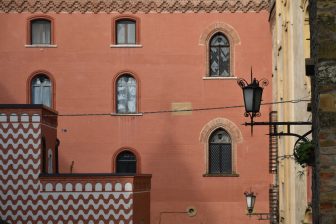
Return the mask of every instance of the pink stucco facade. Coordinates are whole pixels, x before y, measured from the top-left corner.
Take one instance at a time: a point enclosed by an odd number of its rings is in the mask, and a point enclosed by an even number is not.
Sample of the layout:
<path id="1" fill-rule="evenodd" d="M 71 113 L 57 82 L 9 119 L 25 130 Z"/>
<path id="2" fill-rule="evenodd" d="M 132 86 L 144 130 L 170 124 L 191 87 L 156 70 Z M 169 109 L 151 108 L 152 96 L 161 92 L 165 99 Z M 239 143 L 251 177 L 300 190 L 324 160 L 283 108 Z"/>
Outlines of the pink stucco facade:
<path id="1" fill-rule="evenodd" d="M 268 212 L 268 190 L 272 180 L 268 170 L 268 127 L 256 127 L 252 138 L 249 128 L 240 125 L 246 121 L 243 108 L 221 108 L 243 105 L 242 92 L 236 82 L 236 76 L 249 80 L 251 65 L 256 78 L 271 78 L 271 34 L 269 30 L 268 13 L 265 9 L 259 12 L 251 12 L 147 13 L 124 13 L 136 18 L 139 26 L 139 46 L 130 48 L 109 46 L 113 43 L 113 22 L 118 13 L 34 13 L 0 13 L 0 63 L 1 87 L 0 104 L 22 104 L 29 103 L 29 79 L 38 71 L 46 71 L 53 83 L 53 109 L 59 112 L 57 136 L 61 143 L 59 149 L 60 173 L 69 173 L 73 161 L 73 173 L 111 173 L 115 171 L 115 155 L 122 149 L 131 149 L 136 152 L 138 163 L 138 173 L 152 174 L 150 200 L 151 224 L 186 224 L 259 223 L 253 218 L 249 219 L 246 215 L 244 192 L 251 188 L 258 194 L 255 212 Z M 232 139 L 233 149 L 233 169 L 236 175 L 216 176 L 207 176 L 207 139 L 210 133 L 220 127 L 225 127 Z M 207 62 L 208 40 L 216 29 L 223 31 L 229 37 L 231 46 L 231 78 L 209 79 Z M 115 115 L 115 79 L 124 72 L 134 75 L 137 81 L 137 107 L 139 115 Z M 28 31 L 27 27 L 28 19 L 35 15 L 49 15 L 53 20 L 53 41 L 54 47 L 48 48 L 43 47 L 33 48 L 27 46 Z M 168 112 L 178 105 L 189 109 L 220 108 L 179 113 Z M 264 102 L 271 102 L 271 85 L 264 90 Z M 197 215 L 189 217 L 185 212 L 188 207 L 197 208 Z M 271 106 L 262 106 L 261 111 L 266 119 Z"/>

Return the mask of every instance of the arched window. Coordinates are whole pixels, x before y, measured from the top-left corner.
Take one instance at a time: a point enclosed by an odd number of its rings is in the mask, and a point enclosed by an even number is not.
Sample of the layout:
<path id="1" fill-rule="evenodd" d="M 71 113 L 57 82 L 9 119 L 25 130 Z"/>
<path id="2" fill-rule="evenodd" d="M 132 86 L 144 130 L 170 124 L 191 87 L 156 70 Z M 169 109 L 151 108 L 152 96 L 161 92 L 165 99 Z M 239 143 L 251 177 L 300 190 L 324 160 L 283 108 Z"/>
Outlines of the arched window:
<path id="1" fill-rule="evenodd" d="M 210 39 L 209 54 L 209 74 L 210 76 L 219 77 L 217 76 L 225 77 L 230 76 L 230 44 L 226 36 L 223 34 L 219 32 L 219 33 L 214 34 L 212 38 Z"/>
<path id="2" fill-rule="evenodd" d="M 223 174 L 232 173 L 232 147 L 231 138 L 229 134 L 223 129 L 219 128 L 212 133 L 209 139 L 209 162 L 209 166 L 208 170 L 209 174 Z"/>
<path id="3" fill-rule="evenodd" d="M 116 173 L 126 173 L 135 174 L 137 170 L 136 169 L 137 164 L 136 156 L 130 151 L 126 150 L 119 153 L 116 159 Z"/>
<path id="4" fill-rule="evenodd" d="M 136 44 L 137 40 L 136 33 L 136 23 L 134 20 L 128 19 L 120 19 L 116 21 L 116 44 Z"/>
<path id="5" fill-rule="evenodd" d="M 52 31 L 51 25 L 51 21 L 46 19 L 35 19 L 30 21 L 30 32 L 31 38 L 30 38 L 32 46 L 33 45 L 40 45 L 38 44 L 44 45 L 48 45 L 52 44 L 52 40 L 51 29 Z"/>
<path id="6" fill-rule="evenodd" d="M 39 74 L 32 79 L 31 84 L 31 103 L 34 104 L 42 104 L 49 107 L 52 107 L 52 87 L 50 79 L 47 76 L 43 74 Z"/>
<path id="7" fill-rule="evenodd" d="M 136 113 L 137 111 L 137 85 L 136 80 L 130 75 L 126 74 L 121 76 L 117 79 L 116 86 L 116 112 L 119 113 L 126 113 L 124 114 L 132 113 Z"/>

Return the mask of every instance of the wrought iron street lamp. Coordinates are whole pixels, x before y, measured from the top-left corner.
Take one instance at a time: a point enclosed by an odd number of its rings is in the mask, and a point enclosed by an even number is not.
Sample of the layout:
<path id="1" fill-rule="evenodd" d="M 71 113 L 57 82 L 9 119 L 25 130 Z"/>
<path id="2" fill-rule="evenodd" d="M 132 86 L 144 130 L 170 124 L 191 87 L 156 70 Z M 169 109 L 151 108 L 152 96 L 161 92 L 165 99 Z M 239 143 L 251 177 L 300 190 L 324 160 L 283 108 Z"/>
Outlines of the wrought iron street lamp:
<path id="1" fill-rule="evenodd" d="M 245 79 L 239 78 L 237 81 L 238 85 L 242 88 L 244 101 L 245 110 L 244 117 L 250 117 L 251 121 L 250 123 L 246 122 L 244 126 L 251 126 L 251 135 L 253 135 L 253 125 L 261 125 L 265 126 L 266 125 L 273 129 L 272 133 L 269 134 L 272 136 L 294 136 L 299 138 L 296 144 L 300 140 L 307 141 L 306 137 L 313 131 L 311 130 L 303 135 L 301 135 L 291 132 L 290 127 L 294 125 L 311 125 L 313 124 L 310 122 L 270 122 L 272 121 L 266 122 L 254 122 L 253 118 L 261 116 L 260 109 L 262 98 L 263 88 L 269 84 L 269 81 L 266 79 L 257 80 L 256 78 L 253 78 L 253 73 L 251 67 L 251 83 L 248 83 Z M 283 132 L 279 133 L 277 131 L 277 125 L 282 125 L 287 126 L 287 132 Z"/>
<path id="2" fill-rule="evenodd" d="M 251 191 L 249 192 L 245 192 L 244 194 L 246 198 L 246 201 L 248 214 L 252 214 L 254 209 L 255 199 L 256 201 L 256 194 L 255 196 L 253 191 L 252 193 Z"/>
<path id="3" fill-rule="evenodd" d="M 244 117 L 250 117 L 251 123 L 245 122 L 245 126 L 251 126 L 251 135 L 253 135 L 253 126 L 258 125 L 269 126 L 269 133 L 270 137 L 277 136 L 293 136 L 298 138 L 294 146 L 300 141 L 308 141 L 307 136 L 312 133 L 312 129 L 302 135 L 291 132 L 291 127 L 295 125 L 306 125 L 311 126 L 313 122 L 293 121 L 272 121 L 270 115 L 270 120 L 267 122 L 254 122 L 253 118 L 261 116 L 260 109 L 262 98 L 263 88 L 269 84 L 268 80 L 264 79 L 258 80 L 255 78 L 253 78 L 252 67 L 251 69 L 251 82 L 249 83 L 244 79 L 238 79 L 237 81 L 238 85 L 242 88 L 244 101 L 245 110 Z M 271 220 L 271 223 L 279 223 L 279 215 L 277 210 L 270 210 L 270 213 L 253 213 L 254 206 L 256 199 L 256 195 L 251 191 L 249 192 L 245 192 L 247 206 L 248 216 L 254 215 L 259 216 L 258 220 Z M 278 193 L 274 198 L 270 199 L 270 204 L 276 203 L 277 204 L 279 203 L 279 199 Z M 287 129 L 281 132 L 278 132 L 278 126 L 287 126 Z M 278 161 L 279 157 L 277 151 L 275 154 L 275 160 Z M 278 187 L 277 183 L 273 186 Z M 289 155 L 285 155 L 283 157 L 285 158 Z"/>
<path id="4" fill-rule="evenodd" d="M 254 192 L 250 191 L 251 192 L 245 192 L 244 194 L 246 198 L 247 211 L 248 211 L 247 215 L 250 216 L 258 216 L 258 220 L 270 220 L 270 214 L 268 213 L 253 213 L 255 203 L 256 199 L 256 194 L 255 196 Z"/>
<path id="5" fill-rule="evenodd" d="M 264 79 L 259 80 L 259 81 L 255 78 L 253 78 L 253 73 L 251 67 L 251 83 L 249 83 L 244 79 L 238 79 L 237 84 L 242 88 L 243 92 L 244 103 L 245 109 L 245 114 L 244 112 L 245 117 L 250 117 L 251 119 L 251 135 L 253 135 L 253 119 L 254 117 L 258 117 L 261 115 L 260 112 L 260 107 L 262 99 L 263 88 L 269 84 L 268 80 Z"/>

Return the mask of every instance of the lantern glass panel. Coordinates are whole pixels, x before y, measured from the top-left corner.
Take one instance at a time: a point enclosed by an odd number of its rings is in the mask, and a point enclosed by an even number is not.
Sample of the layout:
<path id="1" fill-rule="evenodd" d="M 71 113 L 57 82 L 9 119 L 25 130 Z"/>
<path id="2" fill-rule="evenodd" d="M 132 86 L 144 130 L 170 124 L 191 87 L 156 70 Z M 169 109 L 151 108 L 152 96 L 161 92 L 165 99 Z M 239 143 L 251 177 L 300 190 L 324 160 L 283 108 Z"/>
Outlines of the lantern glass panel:
<path id="1" fill-rule="evenodd" d="M 256 198 L 256 196 L 252 193 L 246 195 L 247 208 L 249 213 L 252 213 L 253 211 Z"/>
<path id="2" fill-rule="evenodd" d="M 254 96 L 253 92 L 253 88 L 252 88 L 248 86 L 246 87 L 244 87 L 243 90 L 244 99 L 245 109 L 246 112 L 253 112 L 253 96 Z"/>
<path id="3" fill-rule="evenodd" d="M 253 102 L 254 100 L 253 107 L 253 112 L 258 112 L 260 111 L 260 107 L 262 98 L 262 94 L 263 90 L 261 87 L 258 87 L 254 88 L 254 93 Z"/>

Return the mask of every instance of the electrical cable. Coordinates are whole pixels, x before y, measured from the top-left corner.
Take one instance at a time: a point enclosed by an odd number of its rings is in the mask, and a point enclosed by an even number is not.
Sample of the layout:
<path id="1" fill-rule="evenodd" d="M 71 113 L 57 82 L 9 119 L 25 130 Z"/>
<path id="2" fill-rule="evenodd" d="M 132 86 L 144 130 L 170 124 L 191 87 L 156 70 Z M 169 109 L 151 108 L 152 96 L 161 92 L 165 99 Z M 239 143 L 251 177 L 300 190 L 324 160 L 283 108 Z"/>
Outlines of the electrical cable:
<path id="1" fill-rule="evenodd" d="M 174 110 L 168 110 L 150 111 L 138 112 L 137 114 L 143 115 L 150 114 L 170 113 L 185 112 L 201 111 L 218 110 L 227 109 L 240 108 L 244 108 L 244 105 L 234 105 L 232 106 L 215 107 L 203 108 L 188 109 Z M 120 115 L 116 113 L 78 113 L 76 114 L 65 114 L 45 115 L 42 116 L 49 116 L 70 117 L 91 116 L 107 116 Z M 310 100 L 306 100 L 304 99 L 311 96 L 307 96 L 302 98 L 294 100 L 281 101 L 273 102 L 261 103 L 261 105 L 272 105 L 279 104 L 290 103 L 294 104 L 302 102 L 310 102 Z"/>

